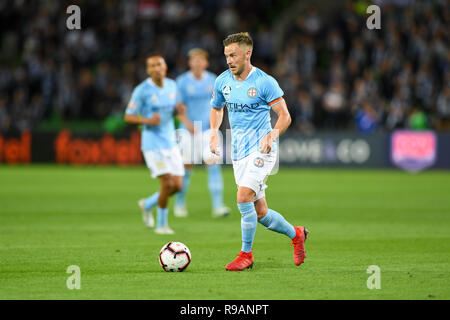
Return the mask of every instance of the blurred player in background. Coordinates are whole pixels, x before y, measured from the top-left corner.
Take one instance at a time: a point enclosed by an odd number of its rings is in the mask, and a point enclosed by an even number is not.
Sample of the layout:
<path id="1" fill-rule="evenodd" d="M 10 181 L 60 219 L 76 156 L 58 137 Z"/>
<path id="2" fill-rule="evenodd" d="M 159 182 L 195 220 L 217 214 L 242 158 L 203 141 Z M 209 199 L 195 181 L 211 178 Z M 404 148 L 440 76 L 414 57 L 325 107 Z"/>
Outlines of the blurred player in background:
<path id="1" fill-rule="evenodd" d="M 184 173 L 184 169 L 181 154 L 177 145 L 173 115 L 177 111 L 181 122 L 186 122 L 185 109 L 181 102 L 175 81 L 166 77 L 167 66 L 163 57 L 159 55 L 154 55 L 147 58 L 146 65 L 149 77 L 135 88 L 125 113 L 125 121 L 130 124 L 142 125 L 142 135 L 141 148 L 147 165 L 153 178 L 158 178 L 160 183 L 160 191 L 156 192 L 146 199 L 139 200 L 139 205 L 143 214 L 144 223 L 149 227 L 153 227 L 155 223 L 152 213 L 153 207 L 157 205 L 157 215 L 155 233 L 160 234 L 171 234 L 175 232 L 168 226 L 168 200 L 170 196 L 182 189 L 182 181 Z"/>
<path id="2" fill-rule="evenodd" d="M 187 125 L 182 125 L 179 131 L 180 135 L 181 148 L 184 164 L 185 172 L 182 190 L 176 196 L 174 211 L 175 216 L 181 217 L 185 217 L 189 214 L 186 208 L 186 196 L 189 186 L 194 164 L 202 164 L 202 160 L 206 165 L 208 176 L 208 186 L 212 202 L 212 217 L 218 217 L 227 216 L 230 212 L 229 208 L 224 206 L 223 201 L 223 181 L 221 169 L 221 159 L 210 152 L 209 145 L 210 134 L 209 125 L 210 101 L 216 75 L 206 70 L 209 64 L 207 51 L 195 47 L 188 52 L 190 70 L 180 75 L 176 80 L 182 101 L 187 109 L 187 117 L 190 123 Z"/>
<path id="3" fill-rule="evenodd" d="M 218 130 L 223 118 L 223 107 L 227 106 L 232 138 L 232 157 L 235 180 L 238 187 L 237 198 L 237 205 L 241 214 L 242 248 L 237 258 L 226 266 L 226 270 L 235 271 L 241 271 L 253 266 L 252 247 L 258 221 L 270 230 L 284 234 L 293 240 L 290 244 L 294 246 L 294 264 L 301 265 L 306 257 L 304 245 L 308 232 L 303 226 L 294 226 L 287 222 L 281 214 L 268 208 L 265 196 L 266 181 L 276 162 L 278 149 L 277 142 L 278 136 L 286 130 L 292 121 L 284 99 L 283 92 L 275 79 L 256 67 L 252 66 L 250 60 L 253 48 L 253 40 L 247 32 L 229 35 L 223 42 L 226 61 L 230 69 L 222 73 L 215 81 L 210 119 L 211 131 L 210 148 L 213 153 L 220 154 L 220 146 Z M 278 119 L 272 131 L 270 119 L 270 108 L 278 115 Z"/>

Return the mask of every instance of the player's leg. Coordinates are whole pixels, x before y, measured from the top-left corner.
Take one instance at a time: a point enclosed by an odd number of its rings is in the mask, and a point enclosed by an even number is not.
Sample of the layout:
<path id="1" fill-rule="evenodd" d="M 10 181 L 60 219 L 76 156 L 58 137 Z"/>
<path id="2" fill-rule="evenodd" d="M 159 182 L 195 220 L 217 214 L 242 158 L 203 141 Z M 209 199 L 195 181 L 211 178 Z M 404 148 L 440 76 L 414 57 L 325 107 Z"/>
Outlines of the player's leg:
<path id="1" fill-rule="evenodd" d="M 241 215 L 241 224 L 242 246 L 241 250 L 237 258 L 226 266 L 226 270 L 233 271 L 240 271 L 253 267 L 253 261 L 252 248 L 257 226 L 257 215 L 254 204 L 255 191 L 249 187 L 240 186 L 237 195 L 237 205 Z"/>
<path id="2" fill-rule="evenodd" d="M 211 196 L 213 212 L 212 213 L 213 217 L 223 217 L 229 215 L 231 210 L 228 207 L 224 206 L 223 199 L 223 180 L 221 166 L 220 164 L 212 164 L 206 166 L 208 175 L 208 188 Z"/>
<path id="3" fill-rule="evenodd" d="M 217 209 L 223 206 L 223 181 L 221 173 L 221 169 L 219 164 L 206 165 L 208 177 L 208 187 L 211 196 L 213 209 Z"/>
<path id="4" fill-rule="evenodd" d="M 197 139 L 200 148 L 201 153 L 200 155 L 203 161 L 206 165 L 208 176 L 208 187 L 210 194 L 212 202 L 212 217 L 223 217 L 229 215 L 231 211 L 230 208 L 226 207 L 223 202 L 223 190 L 224 190 L 221 164 L 223 159 L 211 153 L 209 145 L 210 137 L 210 129 L 203 131 L 201 139 Z"/>
<path id="5" fill-rule="evenodd" d="M 165 234 L 174 234 L 173 230 L 168 225 L 168 203 L 169 197 L 178 192 L 182 189 L 182 184 L 184 173 L 183 161 L 177 145 L 171 149 L 166 149 L 161 151 L 165 170 L 166 173 L 159 176 L 158 177 L 160 181 L 161 189 L 158 200 L 157 221 L 157 227 L 155 230 L 156 233 Z"/>
<path id="6" fill-rule="evenodd" d="M 189 188 L 191 176 L 193 169 L 193 165 L 191 164 L 185 164 L 184 166 L 185 170 L 185 174 L 182 180 L 182 186 L 181 190 L 177 193 L 175 195 L 175 199 L 174 212 L 175 216 L 180 217 L 187 217 L 188 213 L 186 207 L 186 196 L 188 188 Z"/>
<path id="7" fill-rule="evenodd" d="M 174 234 L 174 231 L 169 227 L 168 222 L 168 201 L 170 197 L 178 192 L 182 189 L 183 180 L 183 176 L 176 176 L 171 174 L 167 174 L 159 177 L 161 185 L 160 195 L 158 199 L 157 219 L 157 223 L 156 227 L 155 232 L 159 234 Z"/>
<path id="8" fill-rule="evenodd" d="M 302 226 L 298 226 L 296 227 L 289 223 L 281 214 L 274 210 L 268 208 L 267 203 L 265 197 L 262 197 L 255 201 L 255 209 L 257 213 L 258 218 L 258 222 L 265 226 L 269 230 L 277 232 L 285 235 L 292 239 L 292 243 L 290 244 L 294 246 L 294 262 L 296 265 L 300 265 L 306 257 L 305 252 L 304 243 L 307 237 L 308 232 L 307 229 Z"/>
<path id="9" fill-rule="evenodd" d="M 174 215 L 178 217 L 187 217 L 188 213 L 186 206 L 186 195 L 189 187 L 195 161 L 195 143 L 194 136 L 186 129 L 182 128 L 177 130 L 177 132 L 179 143 L 178 145 L 181 156 L 181 160 L 184 165 L 184 175 L 183 179 L 182 188 L 175 196 Z"/>
<path id="10" fill-rule="evenodd" d="M 181 175 L 172 174 L 172 185 L 173 187 L 171 196 L 174 195 L 175 195 L 180 192 L 183 188 L 183 176 Z"/>
<path id="11" fill-rule="evenodd" d="M 150 196 L 146 198 L 142 199 L 142 205 L 143 209 L 148 210 L 146 211 L 151 211 L 153 208 L 158 202 L 159 195 L 159 191 L 157 191 Z"/>
<path id="12" fill-rule="evenodd" d="M 154 219 L 152 214 L 152 210 L 156 205 L 158 202 L 159 195 L 159 191 L 152 194 L 152 195 L 147 198 L 139 199 L 138 204 L 142 212 L 143 220 L 146 225 L 151 228 L 154 227 Z"/>
<path id="13" fill-rule="evenodd" d="M 237 197 L 237 205 L 239 210 L 241 214 L 241 220 L 242 242 L 242 251 L 247 252 L 251 252 L 256 231 L 257 221 L 257 215 L 253 201 L 255 196 L 255 191 L 247 187 L 240 186 L 238 190 Z"/>
<path id="14" fill-rule="evenodd" d="M 142 212 L 143 221 L 147 227 L 154 227 L 155 222 L 153 216 L 152 212 L 153 208 L 157 205 L 160 192 L 158 191 L 150 196 L 139 200 L 138 204 Z M 156 178 L 156 177 L 165 173 L 165 166 L 158 166 L 157 164 L 160 160 L 160 153 L 156 151 L 144 151 L 143 153 L 146 164 L 149 169 L 151 173 L 152 178 Z"/>
<path id="15" fill-rule="evenodd" d="M 257 212 L 258 218 L 258 222 L 264 226 L 268 229 L 285 235 L 292 239 L 294 238 L 296 234 L 295 227 L 291 224 L 279 213 L 273 210 L 268 208 L 265 197 L 262 198 L 255 201 L 255 208 Z"/>
<path id="16" fill-rule="evenodd" d="M 158 233 L 164 234 L 165 230 L 168 226 L 168 203 L 169 197 L 173 194 L 174 186 L 174 182 L 171 174 L 166 174 L 158 176 L 160 184 L 160 190 L 158 200 L 156 227 L 155 232 Z"/>

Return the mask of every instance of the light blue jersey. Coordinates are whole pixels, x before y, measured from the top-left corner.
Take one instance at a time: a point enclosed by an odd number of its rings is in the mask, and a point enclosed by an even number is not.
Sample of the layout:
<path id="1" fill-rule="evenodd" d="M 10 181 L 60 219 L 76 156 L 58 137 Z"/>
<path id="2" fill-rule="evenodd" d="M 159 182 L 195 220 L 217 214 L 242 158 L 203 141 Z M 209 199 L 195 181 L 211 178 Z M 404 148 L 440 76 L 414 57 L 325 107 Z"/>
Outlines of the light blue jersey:
<path id="1" fill-rule="evenodd" d="M 274 105 L 280 102 L 283 92 L 275 79 L 259 69 L 253 66 L 246 80 L 240 82 L 235 79 L 230 70 L 227 70 L 217 77 L 214 87 L 213 96 L 211 100 L 211 107 L 218 109 L 227 106 L 232 138 L 232 160 L 239 160 L 254 152 L 259 150 L 259 141 L 270 132 L 272 131 L 270 115 L 270 108 Z M 275 151 L 277 147 L 275 142 L 271 149 Z"/>
<path id="2" fill-rule="evenodd" d="M 136 87 L 133 92 L 129 103 L 126 110 L 126 114 L 140 115 L 146 118 L 151 118 L 154 114 L 159 112 L 161 121 L 159 125 L 142 125 L 141 151 L 147 151 L 165 149 L 170 149 L 176 145 L 176 139 L 174 122 L 173 117 L 175 106 L 180 100 L 180 96 L 175 81 L 165 77 L 163 88 L 158 87 L 149 77 Z"/>
<path id="3" fill-rule="evenodd" d="M 179 76 L 176 80 L 179 91 L 180 91 L 181 99 L 187 108 L 187 115 L 191 122 L 200 121 L 202 124 L 202 131 L 209 129 L 210 125 L 209 121 L 210 113 L 210 101 L 216 77 L 216 75 L 207 71 L 204 72 L 201 79 L 196 79 L 191 71 L 187 71 Z"/>

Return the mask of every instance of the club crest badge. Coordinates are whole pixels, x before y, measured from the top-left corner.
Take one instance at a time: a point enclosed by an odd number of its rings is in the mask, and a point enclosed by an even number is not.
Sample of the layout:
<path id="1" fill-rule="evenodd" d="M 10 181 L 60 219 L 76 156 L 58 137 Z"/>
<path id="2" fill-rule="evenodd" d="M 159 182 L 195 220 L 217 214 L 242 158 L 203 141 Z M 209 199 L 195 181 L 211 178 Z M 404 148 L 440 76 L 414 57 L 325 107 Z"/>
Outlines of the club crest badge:
<path id="1" fill-rule="evenodd" d="M 222 91 L 222 93 L 225 99 L 228 100 L 229 96 L 231 92 L 231 87 L 228 85 L 224 86 L 224 87 Z"/>
<path id="2" fill-rule="evenodd" d="M 405 130 L 398 130 L 393 133 L 391 137 L 391 160 L 393 164 L 409 172 L 418 172 L 435 164 L 437 160 L 437 152 L 438 144 L 437 137 L 433 131 L 427 131 L 417 132 Z"/>
<path id="3" fill-rule="evenodd" d="M 153 104 L 157 104 L 159 103 L 159 99 L 158 98 L 154 93 L 150 98 L 151 103 Z"/>
<path id="4" fill-rule="evenodd" d="M 254 159 L 254 165 L 259 168 L 262 168 L 264 165 L 264 160 L 260 157 L 258 157 Z"/>
<path id="5" fill-rule="evenodd" d="M 160 169 L 160 170 L 165 168 L 165 163 L 162 161 L 157 161 L 156 164 L 157 168 Z"/>
<path id="6" fill-rule="evenodd" d="M 250 87 L 247 92 L 248 97 L 251 98 L 255 98 L 257 95 L 257 91 L 255 87 Z"/>

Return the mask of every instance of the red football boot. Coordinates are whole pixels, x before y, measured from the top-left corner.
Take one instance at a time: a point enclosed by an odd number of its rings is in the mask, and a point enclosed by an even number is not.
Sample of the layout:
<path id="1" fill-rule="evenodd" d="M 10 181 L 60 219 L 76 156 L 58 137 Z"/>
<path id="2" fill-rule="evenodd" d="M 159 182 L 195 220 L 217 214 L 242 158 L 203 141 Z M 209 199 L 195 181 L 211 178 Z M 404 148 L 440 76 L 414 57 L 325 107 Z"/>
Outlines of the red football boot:
<path id="1" fill-rule="evenodd" d="M 253 257 L 252 252 L 247 253 L 241 250 L 237 258 L 232 262 L 226 265 L 226 270 L 231 271 L 242 271 L 248 268 L 252 268 L 253 264 Z"/>
<path id="2" fill-rule="evenodd" d="M 295 227 L 296 232 L 296 236 L 292 239 L 291 246 L 293 245 L 294 247 L 294 262 L 297 266 L 301 265 L 306 257 L 304 244 L 307 238 L 307 236 L 309 232 L 305 227 L 301 226 L 296 226 L 298 227 Z"/>

